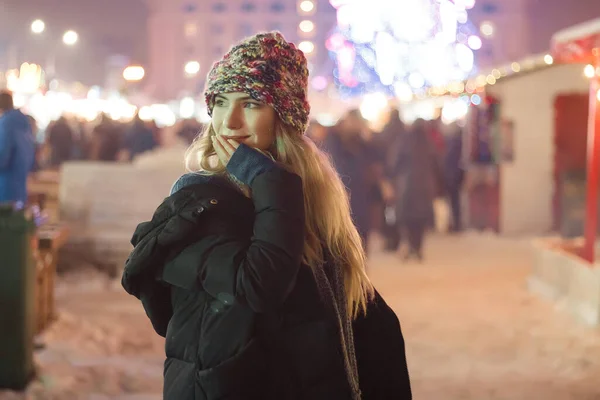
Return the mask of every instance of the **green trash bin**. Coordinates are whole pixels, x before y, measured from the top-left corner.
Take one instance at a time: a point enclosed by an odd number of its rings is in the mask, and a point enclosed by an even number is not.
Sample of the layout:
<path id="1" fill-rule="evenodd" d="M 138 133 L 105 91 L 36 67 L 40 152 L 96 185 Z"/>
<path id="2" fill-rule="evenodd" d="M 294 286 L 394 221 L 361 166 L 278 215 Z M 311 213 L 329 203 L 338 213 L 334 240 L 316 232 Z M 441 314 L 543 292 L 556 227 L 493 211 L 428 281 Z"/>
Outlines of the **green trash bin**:
<path id="1" fill-rule="evenodd" d="M 36 224 L 34 219 L 27 210 L 17 210 L 14 205 L 0 204 L 0 388 L 23 390 L 34 376 L 33 349 L 35 318 L 34 302 L 35 298 L 35 266 L 32 243 L 35 237 Z"/>

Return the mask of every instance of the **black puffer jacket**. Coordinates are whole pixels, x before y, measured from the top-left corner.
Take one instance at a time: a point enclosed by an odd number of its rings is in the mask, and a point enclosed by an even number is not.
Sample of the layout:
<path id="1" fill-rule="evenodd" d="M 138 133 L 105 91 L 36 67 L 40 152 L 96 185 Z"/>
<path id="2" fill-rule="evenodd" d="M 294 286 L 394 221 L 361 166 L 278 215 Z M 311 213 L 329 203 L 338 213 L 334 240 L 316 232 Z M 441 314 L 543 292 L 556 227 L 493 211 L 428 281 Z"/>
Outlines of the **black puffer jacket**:
<path id="1" fill-rule="evenodd" d="M 251 172 L 234 175 L 250 186 L 253 194 L 250 200 L 218 178 L 185 187 L 167 198 L 158 208 L 151 221 L 140 224 L 132 240 L 135 247 L 126 265 L 122 282 L 125 289 L 140 299 L 157 333 L 166 337 L 166 353 L 164 399 L 249 400 L 255 399 L 268 400 L 343 400 L 351 398 L 344 370 L 338 333 L 320 298 L 310 267 L 300 265 L 304 236 L 304 216 L 302 183 L 299 177 L 261 159 L 259 165 L 241 165 L 259 157 L 251 150 L 240 147 L 232 159 L 230 173 L 238 167 Z"/>

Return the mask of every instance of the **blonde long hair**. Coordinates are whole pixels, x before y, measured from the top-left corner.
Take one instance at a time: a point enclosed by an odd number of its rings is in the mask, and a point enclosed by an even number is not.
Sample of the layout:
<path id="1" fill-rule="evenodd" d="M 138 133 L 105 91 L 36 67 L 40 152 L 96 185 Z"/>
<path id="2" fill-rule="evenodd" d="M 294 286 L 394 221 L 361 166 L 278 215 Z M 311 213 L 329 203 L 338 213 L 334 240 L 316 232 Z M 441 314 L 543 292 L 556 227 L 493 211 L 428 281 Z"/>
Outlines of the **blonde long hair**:
<path id="1" fill-rule="evenodd" d="M 304 202 L 306 215 L 305 226 L 306 235 L 302 262 L 311 267 L 322 265 L 325 257 L 323 251 L 324 247 L 328 250 L 336 266 L 343 269 L 344 285 L 348 303 L 347 309 L 350 318 L 354 319 L 362 313 L 366 313 L 367 302 L 374 296 L 374 289 L 365 271 L 366 258 L 361 239 L 352 220 L 347 192 L 342 182 L 327 155 L 316 147 L 314 143 L 300 132 L 291 131 L 277 119 L 275 126 L 276 139 L 271 153 L 276 161 L 302 178 L 304 190 Z M 186 167 L 189 171 L 213 174 L 225 174 L 225 168 L 214 162 L 216 155 L 211 138 L 215 134 L 210 122 L 202 133 L 192 144 L 186 154 Z"/>

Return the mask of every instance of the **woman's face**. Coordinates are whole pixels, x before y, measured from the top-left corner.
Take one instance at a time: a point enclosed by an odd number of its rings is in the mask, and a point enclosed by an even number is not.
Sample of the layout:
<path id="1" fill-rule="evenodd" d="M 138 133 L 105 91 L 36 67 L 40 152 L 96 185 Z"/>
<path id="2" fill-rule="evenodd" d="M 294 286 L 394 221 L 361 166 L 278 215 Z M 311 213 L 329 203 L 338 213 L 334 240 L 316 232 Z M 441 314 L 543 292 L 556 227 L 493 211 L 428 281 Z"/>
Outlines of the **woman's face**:
<path id="1" fill-rule="evenodd" d="M 212 126 L 215 134 L 264 151 L 269 149 L 275 140 L 275 125 L 276 115 L 275 111 L 272 107 L 251 98 L 248 94 L 240 92 L 218 94 L 215 98 L 212 114 Z"/>

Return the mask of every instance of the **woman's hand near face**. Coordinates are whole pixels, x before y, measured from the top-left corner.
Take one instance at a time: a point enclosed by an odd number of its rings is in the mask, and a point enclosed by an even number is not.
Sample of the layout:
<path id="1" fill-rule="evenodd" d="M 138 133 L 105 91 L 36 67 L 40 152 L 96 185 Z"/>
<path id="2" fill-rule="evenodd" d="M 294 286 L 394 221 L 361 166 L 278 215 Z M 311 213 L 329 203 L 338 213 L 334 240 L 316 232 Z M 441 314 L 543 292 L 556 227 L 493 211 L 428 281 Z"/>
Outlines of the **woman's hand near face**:
<path id="1" fill-rule="evenodd" d="M 228 140 L 219 135 L 214 135 L 212 139 L 213 146 L 218 157 L 220 161 L 223 166 L 227 166 L 235 150 L 239 147 L 239 143 L 231 139 Z"/>

